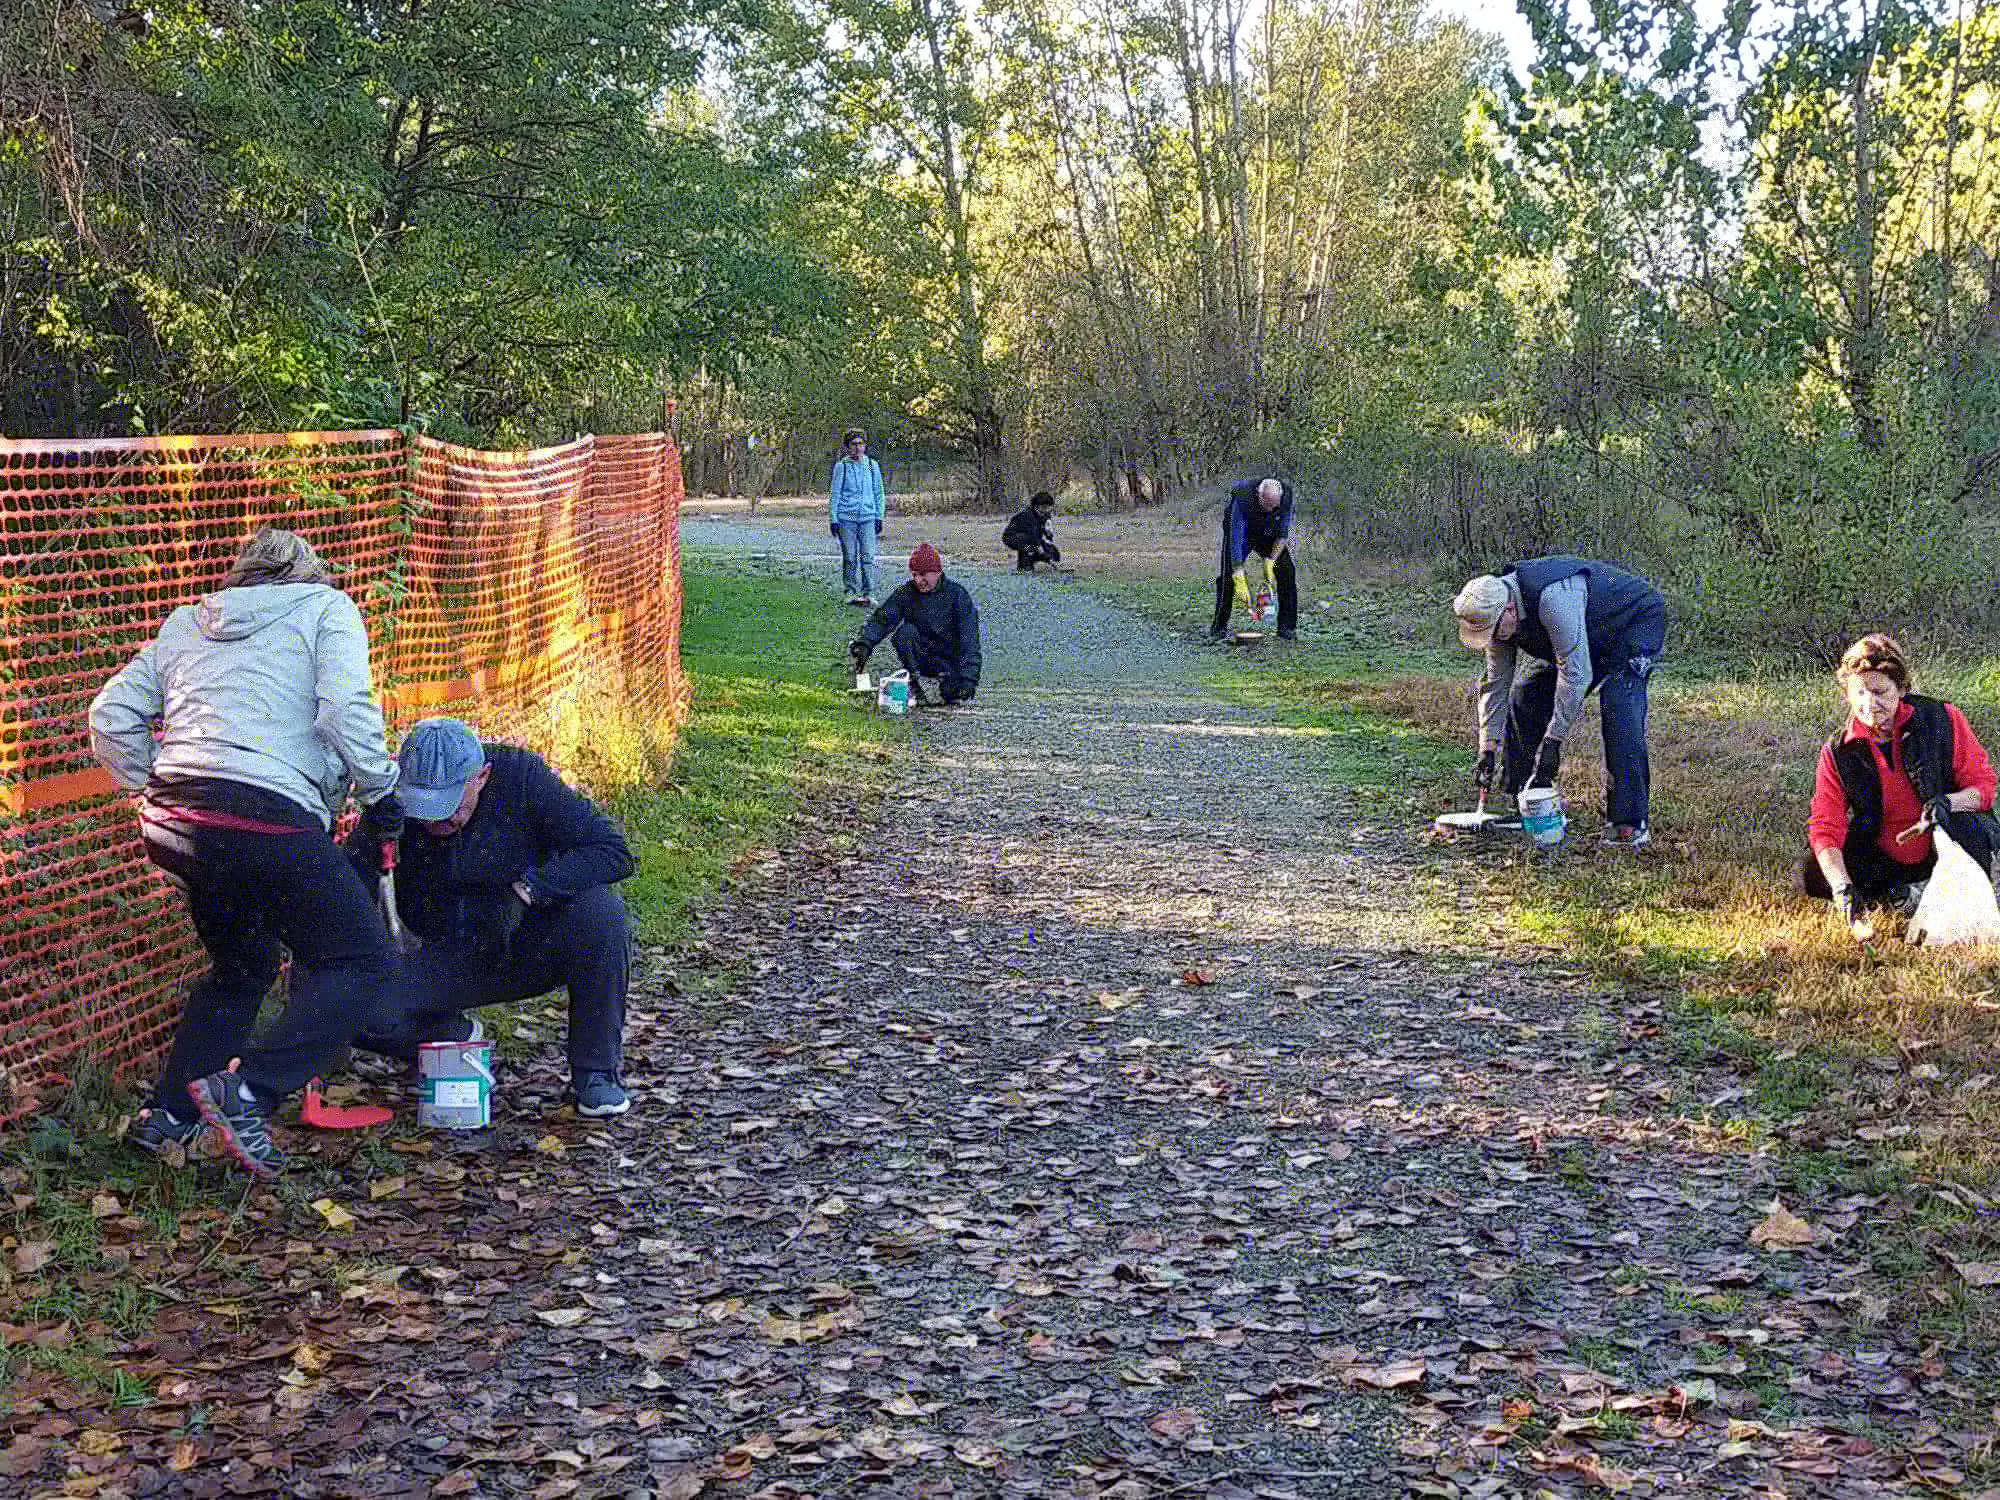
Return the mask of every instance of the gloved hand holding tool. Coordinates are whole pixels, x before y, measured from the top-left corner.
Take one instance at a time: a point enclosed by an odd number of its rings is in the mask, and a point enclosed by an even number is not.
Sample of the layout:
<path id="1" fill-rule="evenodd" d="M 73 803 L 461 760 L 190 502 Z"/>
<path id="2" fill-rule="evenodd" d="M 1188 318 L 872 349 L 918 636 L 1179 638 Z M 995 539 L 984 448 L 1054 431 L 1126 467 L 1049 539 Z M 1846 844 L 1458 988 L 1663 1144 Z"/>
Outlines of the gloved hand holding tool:
<path id="1" fill-rule="evenodd" d="M 1925 803 L 1916 822 L 1896 835 L 1896 842 L 1901 845 L 1923 834 L 1944 828 L 1953 812 L 1948 795 L 1938 795 Z"/>
<path id="2" fill-rule="evenodd" d="M 1872 923 L 1865 918 L 1860 900 L 1852 883 L 1845 883 L 1832 890 L 1833 903 L 1842 920 L 1848 924 L 1851 932 L 1857 941 L 1865 943 L 1872 939 L 1874 933 Z"/>
<path id="3" fill-rule="evenodd" d="M 868 647 L 862 642 L 857 640 L 849 643 L 848 650 L 853 671 L 858 675 L 865 669 L 866 662 L 870 653 Z"/>
<path id="4" fill-rule="evenodd" d="M 1482 805 L 1486 796 L 1494 786 L 1497 774 L 1497 751 L 1489 748 L 1481 751 L 1476 761 L 1475 781 Z"/>
<path id="5" fill-rule="evenodd" d="M 1235 608 L 1246 609 L 1250 602 L 1250 595 L 1245 568 L 1240 566 L 1235 571 L 1233 577 L 1233 596 Z"/>

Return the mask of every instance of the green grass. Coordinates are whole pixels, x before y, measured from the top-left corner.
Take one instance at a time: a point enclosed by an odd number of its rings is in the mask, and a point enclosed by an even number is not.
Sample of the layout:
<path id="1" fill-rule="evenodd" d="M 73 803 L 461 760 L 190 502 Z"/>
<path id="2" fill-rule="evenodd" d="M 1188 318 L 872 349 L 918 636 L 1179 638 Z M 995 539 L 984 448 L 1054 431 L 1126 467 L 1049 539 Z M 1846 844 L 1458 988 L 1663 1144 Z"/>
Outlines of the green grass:
<path id="1" fill-rule="evenodd" d="M 614 803 L 639 863 L 625 890 L 643 942 L 666 946 L 685 938 L 696 905 L 753 850 L 772 847 L 787 822 L 808 807 L 830 814 L 860 809 L 885 785 L 893 740 L 887 722 L 857 707 L 846 693 L 845 645 L 858 621 L 820 582 L 711 557 L 687 559 L 681 655 L 695 689 L 691 717 L 675 745 L 672 768 L 661 783 L 629 793 Z"/>

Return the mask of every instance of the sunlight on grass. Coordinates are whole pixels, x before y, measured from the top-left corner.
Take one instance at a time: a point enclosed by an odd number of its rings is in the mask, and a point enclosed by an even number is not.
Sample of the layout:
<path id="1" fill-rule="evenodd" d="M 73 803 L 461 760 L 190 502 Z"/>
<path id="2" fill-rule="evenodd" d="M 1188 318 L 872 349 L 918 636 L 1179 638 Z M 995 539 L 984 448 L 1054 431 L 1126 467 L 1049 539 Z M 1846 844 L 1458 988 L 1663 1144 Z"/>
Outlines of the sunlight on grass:
<path id="1" fill-rule="evenodd" d="M 852 623 L 822 584 L 705 557 L 689 561 L 681 651 L 695 690 L 691 716 L 676 746 L 672 768 L 661 784 L 620 799 L 615 809 L 626 827 L 640 866 L 626 890 L 644 942 L 670 945 L 688 933 L 692 906 L 747 852 L 772 839 L 786 820 L 810 804 L 825 810 L 859 807 L 886 783 L 888 733 L 883 720 L 858 708 L 844 692 L 844 647 Z"/>

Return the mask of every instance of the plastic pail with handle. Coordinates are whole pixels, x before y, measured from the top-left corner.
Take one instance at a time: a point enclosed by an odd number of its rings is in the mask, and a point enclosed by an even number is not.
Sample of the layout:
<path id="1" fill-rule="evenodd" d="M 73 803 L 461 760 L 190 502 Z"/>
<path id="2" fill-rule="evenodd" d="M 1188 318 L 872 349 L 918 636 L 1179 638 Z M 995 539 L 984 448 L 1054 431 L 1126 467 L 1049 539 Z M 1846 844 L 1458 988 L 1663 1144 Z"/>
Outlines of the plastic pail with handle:
<path id="1" fill-rule="evenodd" d="M 445 1041 L 422 1043 L 418 1049 L 419 1092 L 418 1119 L 421 1125 L 433 1128 L 473 1130 L 490 1125 L 492 1096 L 495 1081 L 491 1066 L 492 1042 L 482 1040 L 466 1042 Z"/>
<path id="2" fill-rule="evenodd" d="M 1524 788 L 1518 795 L 1517 801 L 1524 831 L 1540 846 L 1556 846 L 1563 841 L 1566 830 L 1566 817 L 1560 796 L 1552 787 Z"/>
<path id="3" fill-rule="evenodd" d="M 880 681 L 878 692 L 878 705 L 881 711 L 893 715 L 906 714 L 909 704 L 909 678 L 907 672 L 898 672 Z"/>

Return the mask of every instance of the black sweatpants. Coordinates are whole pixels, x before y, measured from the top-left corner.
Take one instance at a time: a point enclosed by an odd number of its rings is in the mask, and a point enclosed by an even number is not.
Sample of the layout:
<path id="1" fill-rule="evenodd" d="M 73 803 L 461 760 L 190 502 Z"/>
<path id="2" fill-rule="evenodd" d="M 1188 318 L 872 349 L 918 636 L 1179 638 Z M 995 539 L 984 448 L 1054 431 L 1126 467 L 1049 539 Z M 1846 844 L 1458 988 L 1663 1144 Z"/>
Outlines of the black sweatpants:
<path id="1" fill-rule="evenodd" d="M 349 1045 L 382 1005 L 395 954 L 370 892 L 343 852 L 321 830 L 257 833 L 149 818 L 142 829 L 148 858 L 180 885 L 212 968 L 193 985 L 152 1104 L 184 1119 L 196 1113 L 186 1087 L 193 1080 L 224 1068 L 232 1056 L 242 1056 L 240 1074 L 267 1106 L 302 1086 L 337 1049 Z M 247 1040 L 264 998 L 278 976 L 284 949 L 292 955 L 286 1008 L 270 1029 L 255 1041 Z"/>
<path id="2" fill-rule="evenodd" d="M 1061 555 L 1058 549 L 1051 543 L 1035 543 L 1026 548 L 1016 549 L 1017 563 L 1017 571 L 1032 571 L 1036 564 L 1043 562 L 1059 565 Z"/>
<path id="3" fill-rule="evenodd" d="M 492 963 L 466 943 L 431 942 L 400 960 L 393 988 L 399 1024 L 358 1038 L 358 1047 L 409 1062 L 421 1042 L 438 1039 L 466 1010 L 491 1004 L 514 1003 L 566 988 L 569 1002 L 568 1055 L 573 1074 L 588 1071 L 619 1073 L 630 966 L 630 939 L 625 904 L 615 888 L 597 885 L 565 900 L 528 910 L 503 959 Z"/>
<path id="4" fill-rule="evenodd" d="M 1291 549 L 1288 545 L 1273 566 L 1278 598 L 1278 629 L 1282 634 L 1296 631 L 1298 612 L 1297 576 Z M 1216 606 L 1210 635 L 1221 636 L 1227 628 L 1233 604 L 1234 569 L 1229 566 L 1225 550 L 1216 585 Z"/>
<path id="5" fill-rule="evenodd" d="M 1935 851 L 1915 863 L 1904 863 L 1887 856 L 1873 840 L 1850 838 L 1843 848 L 1850 880 L 1863 904 L 1878 902 L 1899 886 L 1929 878 L 1936 864 Z M 1995 853 L 1986 820 L 1975 813 L 1953 813 L 1944 831 L 1991 876 Z M 1800 883 L 1805 895 L 1817 899 L 1831 899 L 1831 890 L 1816 858 L 1809 852 L 1800 865 Z"/>

